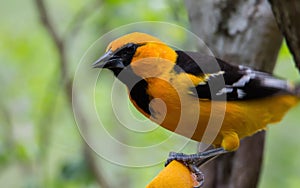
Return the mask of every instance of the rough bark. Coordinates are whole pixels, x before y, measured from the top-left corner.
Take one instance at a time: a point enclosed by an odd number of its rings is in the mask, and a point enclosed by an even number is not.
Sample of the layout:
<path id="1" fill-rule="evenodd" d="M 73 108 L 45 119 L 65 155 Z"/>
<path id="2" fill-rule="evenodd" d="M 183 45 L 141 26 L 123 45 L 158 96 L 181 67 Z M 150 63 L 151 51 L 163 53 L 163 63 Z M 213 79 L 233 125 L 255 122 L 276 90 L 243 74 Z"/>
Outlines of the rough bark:
<path id="1" fill-rule="evenodd" d="M 269 0 L 270 4 L 271 2 L 273 12 L 275 16 L 277 22 L 286 40 L 288 46 L 293 56 L 296 65 L 300 73 L 300 18 L 299 20 L 300 14 L 300 1 L 298 0 L 290 0 L 286 1 L 278 0 Z"/>
<path id="2" fill-rule="evenodd" d="M 186 0 L 186 6 L 188 10 L 192 31 L 198 35 L 203 40 L 216 56 L 233 63 L 246 65 L 269 72 L 273 70 L 282 41 L 282 37 L 273 16 L 270 6 L 266 0 L 209 0 L 203 0 L 199 1 L 193 0 Z M 260 132 L 255 135 L 242 140 L 240 148 L 237 152 L 228 154 L 220 157 L 208 164 L 202 169 L 206 176 L 205 188 L 242 188 L 251 188 L 256 187 L 258 183 L 262 160 L 264 144 L 265 132 Z"/>

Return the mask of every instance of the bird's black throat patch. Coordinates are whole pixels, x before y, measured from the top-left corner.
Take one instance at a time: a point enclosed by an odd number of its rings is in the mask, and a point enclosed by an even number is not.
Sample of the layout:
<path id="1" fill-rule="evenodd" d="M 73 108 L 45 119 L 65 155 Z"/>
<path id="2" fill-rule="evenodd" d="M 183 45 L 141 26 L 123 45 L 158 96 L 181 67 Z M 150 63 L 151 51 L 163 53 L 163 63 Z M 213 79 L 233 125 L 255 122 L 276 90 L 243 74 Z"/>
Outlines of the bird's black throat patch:
<path id="1" fill-rule="evenodd" d="M 146 113 L 150 115 L 151 113 L 149 107 L 149 106 L 151 99 L 147 92 L 148 87 L 148 83 L 142 78 L 134 73 L 130 66 L 128 66 L 122 70 L 118 70 L 117 75 L 116 77 L 126 85 L 129 90 L 130 95 L 131 99 L 135 102 L 138 107 Z M 115 71 L 114 74 L 116 75 Z"/>

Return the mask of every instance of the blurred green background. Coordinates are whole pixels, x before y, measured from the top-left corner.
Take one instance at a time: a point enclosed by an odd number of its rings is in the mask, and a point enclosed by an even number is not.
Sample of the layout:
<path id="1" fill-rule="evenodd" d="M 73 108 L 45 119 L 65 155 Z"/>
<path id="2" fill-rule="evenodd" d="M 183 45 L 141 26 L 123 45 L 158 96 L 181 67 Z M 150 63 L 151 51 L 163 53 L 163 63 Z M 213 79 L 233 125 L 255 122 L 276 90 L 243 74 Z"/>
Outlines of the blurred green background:
<path id="1" fill-rule="evenodd" d="M 45 28 L 41 23 L 37 8 L 36 1 L 20 1 L 13 0 L 0 2 L 1 23 L 0 28 L 0 87 L 0 187 L 22 187 L 26 188 L 45 187 L 100 187 L 99 180 L 105 187 L 105 182 L 111 187 L 144 187 L 158 172 L 163 167 L 162 163 L 151 167 L 137 168 L 124 167 L 107 161 L 87 150 L 74 120 L 73 112 L 68 102 L 68 96 L 64 91 L 61 80 L 60 52 Z M 179 0 L 154 0 L 150 1 L 140 0 L 127 1 L 123 0 L 94 0 L 81 1 L 77 0 L 67 1 L 52 0 L 46 1 L 45 6 L 55 30 L 64 43 L 64 60 L 68 65 L 67 77 L 72 77 L 83 54 L 92 43 L 105 33 L 124 24 L 141 21 L 165 21 L 189 28 L 188 18 L 183 2 Z M 299 105 L 288 113 L 282 122 L 270 128 L 267 135 L 264 164 L 260 184 L 260 188 L 271 187 L 300 187 L 300 141 L 299 137 L 300 129 L 299 121 L 300 107 Z M 283 45 L 275 70 L 275 74 L 293 81 L 299 81 L 299 76 L 293 64 L 292 59 L 287 47 Z M 141 137 L 131 138 L 131 142 L 142 143 L 149 139 L 160 140 L 169 134 L 162 129 L 160 134 L 143 139 Z M 92 156 L 94 160 L 94 166 L 98 171 L 97 177 L 88 160 Z M 112 116 L 112 112 L 107 110 L 101 110 L 108 117 Z M 123 135 L 118 129 L 111 129 L 113 134 Z M 108 118 L 109 124 L 114 124 L 115 120 Z M 111 77 L 110 73 L 106 72 L 104 76 Z M 105 98 L 102 104 L 105 108 Z M 196 143 L 191 143 L 193 149 Z M 99 142 L 104 142 L 100 137 Z"/>

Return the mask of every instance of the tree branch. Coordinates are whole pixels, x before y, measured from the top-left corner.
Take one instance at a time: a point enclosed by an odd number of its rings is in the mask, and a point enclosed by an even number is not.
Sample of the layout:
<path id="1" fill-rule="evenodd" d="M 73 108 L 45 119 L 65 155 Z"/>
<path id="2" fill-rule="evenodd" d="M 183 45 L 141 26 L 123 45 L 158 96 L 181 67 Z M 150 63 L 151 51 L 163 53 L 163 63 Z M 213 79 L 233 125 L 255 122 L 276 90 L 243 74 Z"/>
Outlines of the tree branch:
<path id="1" fill-rule="evenodd" d="M 300 1 L 298 0 L 280 1 L 282 0 L 268 0 L 271 4 L 273 12 L 275 16 L 277 23 L 283 34 L 286 40 L 288 46 L 293 56 L 296 65 L 300 73 L 300 19 L 299 21 L 300 13 Z"/>

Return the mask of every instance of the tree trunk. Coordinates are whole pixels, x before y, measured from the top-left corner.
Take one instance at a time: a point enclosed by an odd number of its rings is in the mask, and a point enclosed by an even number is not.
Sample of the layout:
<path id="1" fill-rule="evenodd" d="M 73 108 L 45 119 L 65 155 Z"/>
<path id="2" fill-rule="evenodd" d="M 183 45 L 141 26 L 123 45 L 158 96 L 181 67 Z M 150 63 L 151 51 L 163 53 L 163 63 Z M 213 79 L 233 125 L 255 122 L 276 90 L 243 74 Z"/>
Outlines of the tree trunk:
<path id="1" fill-rule="evenodd" d="M 186 6 L 188 10 L 192 31 L 198 35 L 203 40 L 216 56 L 229 62 L 237 64 L 241 64 L 253 67 L 257 69 L 269 72 L 273 70 L 282 41 L 282 37 L 273 16 L 270 6 L 266 0 L 203 0 L 199 1 L 193 0 L 186 0 Z M 233 153 L 227 154 L 216 159 L 202 168 L 206 178 L 204 187 L 209 188 L 252 188 L 257 186 L 260 172 L 264 145 L 265 132 L 260 132 L 255 135 L 242 140 L 241 145 L 238 151 Z"/>
<path id="2" fill-rule="evenodd" d="M 300 70 L 300 18 L 299 20 L 300 14 L 300 1 L 298 0 L 290 0 L 286 1 L 278 0 L 269 0 L 272 6 L 272 9 L 275 16 L 277 22 L 287 42 L 287 44 L 294 58 L 295 63 L 298 68 L 299 72 Z"/>

